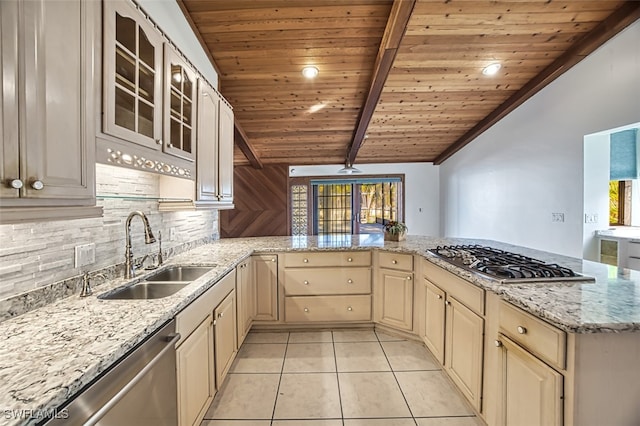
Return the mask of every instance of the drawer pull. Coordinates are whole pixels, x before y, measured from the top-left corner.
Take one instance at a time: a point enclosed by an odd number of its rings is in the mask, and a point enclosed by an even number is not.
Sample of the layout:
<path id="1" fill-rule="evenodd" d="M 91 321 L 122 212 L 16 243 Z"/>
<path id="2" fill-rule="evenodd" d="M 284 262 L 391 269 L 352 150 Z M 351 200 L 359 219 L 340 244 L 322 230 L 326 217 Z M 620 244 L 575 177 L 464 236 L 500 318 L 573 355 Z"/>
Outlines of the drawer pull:
<path id="1" fill-rule="evenodd" d="M 304 312 L 308 313 L 309 311 L 309 309 L 305 307 L 304 310 Z"/>
<path id="2" fill-rule="evenodd" d="M 352 262 L 353 260 L 350 256 L 347 260 L 348 262 Z"/>
<path id="3" fill-rule="evenodd" d="M 527 333 L 527 329 L 526 328 L 522 326 L 518 326 L 517 329 L 518 333 L 521 334 L 525 334 Z"/>
<path id="4" fill-rule="evenodd" d="M 392 264 L 396 264 L 399 262 L 396 260 L 392 260 Z"/>
<path id="5" fill-rule="evenodd" d="M 353 280 L 352 279 L 348 279 L 347 282 L 348 284 L 352 284 L 353 282 Z"/>
<path id="6" fill-rule="evenodd" d="M 499 340 L 495 340 L 494 342 L 495 346 L 499 348 L 503 346 L 502 342 Z"/>
<path id="7" fill-rule="evenodd" d="M 304 283 L 305 285 L 309 285 L 310 284 L 309 281 L 305 280 Z"/>
<path id="8" fill-rule="evenodd" d="M 303 261 L 303 263 L 307 263 L 310 261 L 306 258 L 304 258 Z"/>
<path id="9" fill-rule="evenodd" d="M 353 311 L 353 309 L 350 305 L 348 308 L 347 306 L 347 311 Z"/>

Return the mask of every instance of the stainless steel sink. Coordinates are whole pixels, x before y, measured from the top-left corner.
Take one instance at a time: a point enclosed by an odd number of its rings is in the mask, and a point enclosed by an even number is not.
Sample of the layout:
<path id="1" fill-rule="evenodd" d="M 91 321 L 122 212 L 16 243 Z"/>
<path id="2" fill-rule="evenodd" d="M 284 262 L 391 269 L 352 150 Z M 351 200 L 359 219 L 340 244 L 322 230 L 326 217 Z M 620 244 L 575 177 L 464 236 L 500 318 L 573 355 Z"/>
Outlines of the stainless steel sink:
<path id="1" fill-rule="evenodd" d="M 189 282 L 150 282 L 144 281 L 131 286 L 125 287 L 113 292 L 98 296 L 98 298 L 108 300 L 131 299 L 156 299 L 169 296 L 177 292 L 189 284 Z"/>
<path id="2" fill-rule="evenodd" d="M 111 300 L 126 299 L 156 299 L 170 296 L 206 273 L 210 271 L 213 266 L 204 267 L 190 266 L 172 266 L 154 274 L 143 281 L 135 284 L 118 289 L 115 291 L 98 296 L 99 299 Z"/>
<path id="3" fill-rule="evenodd" d="M 189 282 L 198 278 L 211 270 L 212 267 L 182 266 L 173 266 L 158 272 L 145 280 L 154 282 L 158 281 L 171 282 Z"/>

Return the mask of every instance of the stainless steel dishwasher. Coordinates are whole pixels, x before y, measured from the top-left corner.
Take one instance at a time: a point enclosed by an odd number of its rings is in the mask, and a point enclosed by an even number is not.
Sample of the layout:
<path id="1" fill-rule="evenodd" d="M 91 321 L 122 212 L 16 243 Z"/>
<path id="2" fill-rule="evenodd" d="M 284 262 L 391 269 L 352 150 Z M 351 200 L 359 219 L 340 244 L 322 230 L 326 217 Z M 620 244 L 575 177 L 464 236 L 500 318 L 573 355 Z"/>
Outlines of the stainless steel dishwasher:
<path id="1" fill-rule="evenodd" d="M 176 352 L 174 347 L 180 336 L 175 333 L 175 320 L 171 320 L 117 363 L 109 370 L 89 385 L 67 404 L 59 407 L 58 412 L 65 409 L 65 418 L 51 419 L 44 425 L 94 425 L 105 426 L 178 425 L 177 412 Z"/>

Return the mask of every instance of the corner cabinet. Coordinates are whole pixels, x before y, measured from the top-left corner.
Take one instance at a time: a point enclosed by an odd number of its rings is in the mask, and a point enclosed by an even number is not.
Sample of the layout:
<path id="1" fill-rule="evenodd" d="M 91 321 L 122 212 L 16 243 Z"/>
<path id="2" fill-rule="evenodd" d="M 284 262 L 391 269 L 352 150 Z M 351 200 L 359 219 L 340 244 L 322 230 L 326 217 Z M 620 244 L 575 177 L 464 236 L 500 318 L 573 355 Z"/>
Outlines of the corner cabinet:
<path id="1" fill-rule="evenodd" d="M 249 258 L 240 263 L 236 268 L 236 286 L 237 308 L 237 348 L 239 349 L 247 335 L 251 327 L 253 319 L 255 315 L 255 287 L 252 275 L 252 260 Z"/>
<path id="2" fill-rule="evenodd" d="M 376 322 L 400 329 L 409 331 L 413 331 L 413 304 L 414 296 L 413 273 L 413 256 L 408 254 L 378 252 L 378 264 L 379 268 L 377 290 L 375 295 L 376 303 Z"/>
<path id="3" fill-rule="evenodd" d="M 101 216 L 102 209 L 95 206 L 95 66 L 94 47 L 96 43 L 95 28 L 99 27 L 99 3 L 76 0 L 66 0 L 62 8 L 59 3 L 41 0 L 0 2 L 0 10 L 2 99 L 0 103 L 0 147 L 2 154 L 0 161 L 0 178 L 2 185 L 0 192 L 0 223 Z"/>

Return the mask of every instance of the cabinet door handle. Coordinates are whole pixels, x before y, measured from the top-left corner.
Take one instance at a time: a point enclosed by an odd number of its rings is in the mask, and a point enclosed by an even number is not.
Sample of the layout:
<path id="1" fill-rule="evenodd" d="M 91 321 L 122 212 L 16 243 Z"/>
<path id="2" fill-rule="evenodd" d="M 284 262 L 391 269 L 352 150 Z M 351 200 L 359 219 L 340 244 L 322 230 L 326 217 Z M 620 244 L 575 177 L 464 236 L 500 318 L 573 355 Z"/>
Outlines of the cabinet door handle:
<path id="1" fill-rule="evenodd" d="M 223 313 L 224 312 L 220 312 L 218 315 L 218 318 L 222 318 L 224 316 Z"/>
<path id="2" fill-rule="evenodd" d="M 174 147 L 172 143 L 169 143 L 168 146 L 169 148 L 173 148 Z"/>
<path id="3" fill-rule="evenodd" d="M 20 189 L 22 188 L 24 184 L 23 183 L 20 179 L 14 179 L 9 182 L 9 186 L 12 188 L 16 189 Z"/>
<path id="4" fill-rule="evenodd" d="M 272 262 L 276 262 L 276 258 L 272 258 L 271 261 Z"/>
<path id="5" fill-rule="evenodd" d="M 304 260 L 303 258 L 303 263 L 308 263 L 309 261 L 306 257 Z"/>
<path id="6" fill-rule="evenodd" d="M 305 307 L 304 310 L 304 312 L 308 313 L 309 311 L 309 309 Z"/>
<path id="7" fill-rule="evenodd" d="M 413 280 L 412 279 L 412 277 L 411 276 L 407 276 L 406 280 L 407 279 L 409 281 Z"/>
<path id="8" fill-rule="evenodd" d="M 305 280 L 304 283 L 305 285 L 309 285 L 310 284 L 309 281 Z"/>
<path id="9" fill-rule="evenodd" d="M 522 326 L 518 326 L 517 329 L 518 333 L 521 334 L 525 334 L 527 333 L 527 329 L 526 328 Z"/>
<path id="10" fill-rule="evenodd" d="M 495 340 L 494 343 L 495 346 L 499 348 L 503 346 L 502 342 L 499 340 Z"/>
<path id="11" fill-rule="evenodd" d="M 353 280 L 352 279 L 348 279 L 347 282 L 348 284 L 352 284 L 353 282 Z"/>
<path id="12" fill-rule="evenodd" d="M 33 180 L 35 181 L 31 182 L 31 187 L 35 190 L 42 190 L 44 187 L 44 185 L 42 181 L 38 180 Z"/>
<path id="13" fill-rule="evenodd" d="M 442 299 L 442 295 L 437 294 L 439 295 L 435 296 L 438 298 L 436 299 Z"/>
<path id="14" fill-rule="evenodd" d="M 451 304 L 451 302 L 447 300 L 446 302 L 445 300 L 445 304 L 448 306 L 452 305 Z"/>
<path id="15" fill-rule="evenodd" d="M 353 311 L 353 309 L 350 305 L 348 308 L 347 306 L 347 311 Z"/>
<path id="16" fill-rule="evenodd" d="M 163 141 L 162 139 L 156 139 L 156 143 L 159 145 L 162 145 Z"/>

